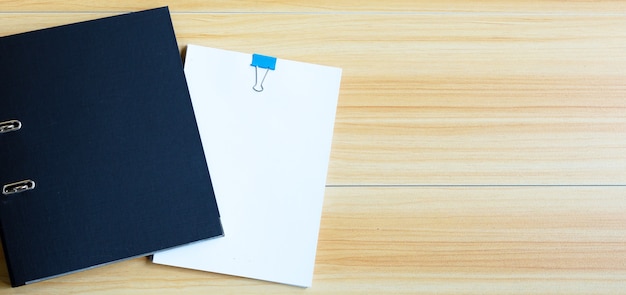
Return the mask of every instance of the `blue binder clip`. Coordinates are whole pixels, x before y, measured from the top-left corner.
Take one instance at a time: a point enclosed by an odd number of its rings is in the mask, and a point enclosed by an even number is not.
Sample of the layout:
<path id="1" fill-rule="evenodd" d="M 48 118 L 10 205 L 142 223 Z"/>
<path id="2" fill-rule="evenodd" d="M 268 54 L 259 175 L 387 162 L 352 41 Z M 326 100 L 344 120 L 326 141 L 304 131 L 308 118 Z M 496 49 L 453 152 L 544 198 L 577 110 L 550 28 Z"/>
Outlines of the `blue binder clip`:
<path id="1" fill-rule="evenodd" d="M 275 70 L 276 62 L 277 59 L 274 57 L 257 54 L 253 54 L 251 66 L 255 66 L 255 84 L 252 89 L 260 93 L 264 90 L 263 83 L 270 69 L 271 70 Z M 263 68 L 267 70 L 259 82 L 258 68 Z"/>

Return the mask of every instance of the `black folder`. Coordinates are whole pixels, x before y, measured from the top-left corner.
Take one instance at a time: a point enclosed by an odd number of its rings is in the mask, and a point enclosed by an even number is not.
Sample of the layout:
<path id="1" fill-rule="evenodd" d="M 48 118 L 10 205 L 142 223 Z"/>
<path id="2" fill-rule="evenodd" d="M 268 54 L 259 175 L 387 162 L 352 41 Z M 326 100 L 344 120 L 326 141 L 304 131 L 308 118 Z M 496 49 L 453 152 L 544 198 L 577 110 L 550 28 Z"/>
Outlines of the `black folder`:
<path id="1" fill-rule="evenodd" d="M 14 35 L 0 38 L 0 187 L 0 232 L 12 286 L 17 286 L 129 258 L 148 255 L 157 251 L 217 236 L 223 234 L 213 190 L 183 71 L 182 63 L 168 9 L 159 8 Z"/>

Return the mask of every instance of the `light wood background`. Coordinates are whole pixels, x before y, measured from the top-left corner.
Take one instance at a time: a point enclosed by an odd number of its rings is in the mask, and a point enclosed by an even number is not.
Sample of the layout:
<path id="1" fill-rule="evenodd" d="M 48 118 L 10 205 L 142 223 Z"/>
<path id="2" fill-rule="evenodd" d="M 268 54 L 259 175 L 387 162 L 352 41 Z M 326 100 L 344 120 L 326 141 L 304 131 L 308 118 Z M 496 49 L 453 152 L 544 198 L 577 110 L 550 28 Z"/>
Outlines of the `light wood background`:
<path id="1" fill-rule="evenodd" d="M 285 294 L 611 294 L 626 293 L 626 7 L 625 1 L 458 1 L 390 0 L 162 1 L 0 0 L 0 36 L 149 8 L 169 5 L 181 49 L 190 43 L 340 67 L 344 69 L 313 286 L 307 289 L 152 264 L 145 258 L 135 259 L 11 290 L 4 260 L 0 259 L 0 294 L 255 294 L 262 293 Z"/>

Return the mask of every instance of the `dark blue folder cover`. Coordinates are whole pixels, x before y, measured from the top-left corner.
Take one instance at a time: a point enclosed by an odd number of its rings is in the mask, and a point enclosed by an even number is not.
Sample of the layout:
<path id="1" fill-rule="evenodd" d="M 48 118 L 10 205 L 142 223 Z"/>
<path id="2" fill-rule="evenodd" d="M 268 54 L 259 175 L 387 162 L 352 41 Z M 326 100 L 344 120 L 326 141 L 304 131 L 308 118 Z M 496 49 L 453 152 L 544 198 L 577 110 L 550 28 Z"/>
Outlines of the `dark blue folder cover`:
<path id="1" fill-rule="evenodd" d="M 223 234 L 211 183 L 168 9 L 160 8 L 4 37 L 0 38 L 0 122 L 17 119 L 23 124 L 20 130 L 0 134 L 0 186 L 29 178 L 36 183 L 35 189 L 7 195 L 0 194 L 0 227 L 4 251 L 12 285 L 16 286 L 128 258 L 147 255 L 157 251 Z"/>

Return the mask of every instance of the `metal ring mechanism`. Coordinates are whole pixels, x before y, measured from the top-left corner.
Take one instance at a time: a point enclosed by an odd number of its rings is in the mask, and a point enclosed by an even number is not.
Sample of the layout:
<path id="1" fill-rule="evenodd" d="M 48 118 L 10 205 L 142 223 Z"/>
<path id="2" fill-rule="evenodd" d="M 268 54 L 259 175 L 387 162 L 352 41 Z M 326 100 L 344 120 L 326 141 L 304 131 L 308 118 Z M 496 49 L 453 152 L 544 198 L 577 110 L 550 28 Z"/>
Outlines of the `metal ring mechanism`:
<path id="1" fill-rule="evenodd" d="M 20 121 L 16 120 L 9 120 L 11 121 L 0 122 L 0 133 L 5 133 L 13 131 L 16 131 L 22 128 L 22 124 Z"/>
<path id="2" fill-rule="evenodd" d="M 4 195 L 8 195 L 15 194 L 34 189 L 35 187 L 35 182 L 31 180 L 24 180 L 18 182 L 7 184 L 3 186 L 2 193 Z"/>

